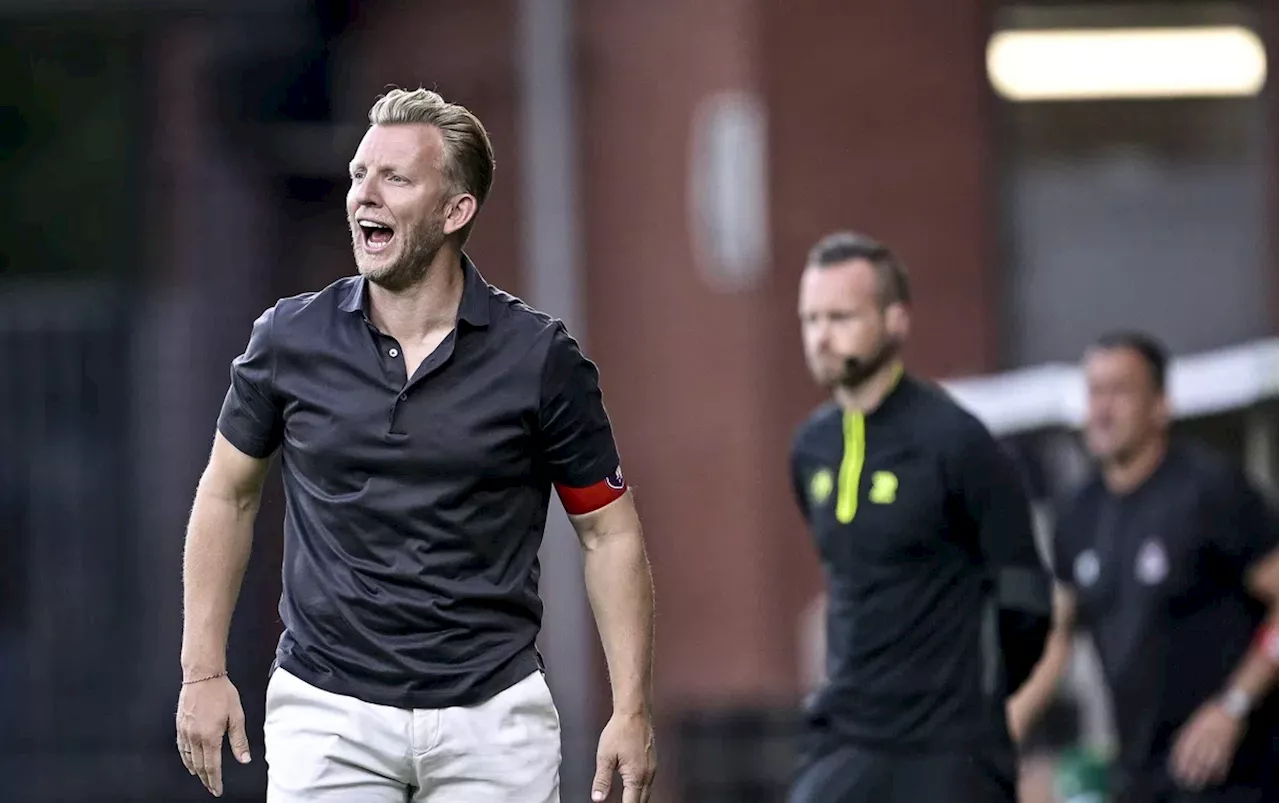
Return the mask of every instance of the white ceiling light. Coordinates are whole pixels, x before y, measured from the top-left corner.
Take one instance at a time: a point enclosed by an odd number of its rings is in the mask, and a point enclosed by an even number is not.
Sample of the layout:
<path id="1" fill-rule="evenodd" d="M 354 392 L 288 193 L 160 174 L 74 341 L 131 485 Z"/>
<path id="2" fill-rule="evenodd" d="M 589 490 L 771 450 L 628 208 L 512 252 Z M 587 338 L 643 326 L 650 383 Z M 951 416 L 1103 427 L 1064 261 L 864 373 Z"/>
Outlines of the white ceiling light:
<path id="1" fill-rule="evenodd" d="M 1012 101 L 1028 101 L 1145 98 L 1250 96 L 1259 92 L 1265 82 L 1267 67 L 1264 47 L 1252 30 L 1236 26 L 1205 27 L 1024 30 L 1007 30 L 994 34 L 987 46 L 987 68 L 990 81 L 998 94 Z"/>

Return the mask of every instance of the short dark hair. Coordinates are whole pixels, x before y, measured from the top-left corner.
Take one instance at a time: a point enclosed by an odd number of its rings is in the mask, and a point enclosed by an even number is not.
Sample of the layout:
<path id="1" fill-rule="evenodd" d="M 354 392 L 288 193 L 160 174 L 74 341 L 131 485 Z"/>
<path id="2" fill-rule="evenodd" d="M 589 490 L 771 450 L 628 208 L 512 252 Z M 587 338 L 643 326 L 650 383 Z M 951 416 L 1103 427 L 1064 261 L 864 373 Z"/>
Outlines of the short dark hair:
<path id="1" fill-rule="evenodd" d="M 1158 339 L 1146 333 L 1130 330 L 1118 330 L 1105 333 L 1093 341 L 1092 348 L 1105 350 L 1118 349 L 1129 349 L 1138 355 L 1147 366 L 1154 386 L 1159 391 L 1163 393 L 1166 389 L 1167 371 L 1169 358 L 1167 349 Z"/>
<path id="2" fill-rule="evenodd" d="M 911 299 L 910 287 L 906 269 L 902 262 L 890 248 L 866 235 L 850 231 L 838 231 L 825 236 L 809 250 L 807 265 L 827 267 L 858 259 L 868 261 L 876 271 L 880 303 L 883 308 L 895 303 L 909 304 Z"/>

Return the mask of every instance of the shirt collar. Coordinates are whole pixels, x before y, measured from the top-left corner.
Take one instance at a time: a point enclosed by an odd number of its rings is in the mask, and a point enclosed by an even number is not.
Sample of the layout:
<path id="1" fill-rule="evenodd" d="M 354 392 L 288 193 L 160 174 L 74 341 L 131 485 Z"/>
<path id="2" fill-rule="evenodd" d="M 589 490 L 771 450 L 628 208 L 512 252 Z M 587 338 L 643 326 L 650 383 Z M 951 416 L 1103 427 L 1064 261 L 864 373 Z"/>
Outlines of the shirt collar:
<path id="1" fill-rule="evenodd" d="M 891 408 L 903 394 L 903 387 L 907 380 L 904 366 L 900 363 L 895 366 L 890 384 L 885 394 L 876 406 L 864 414 L 868 417 L 873 416 Z"/>
<path id="2" fill-rule="evenodd" d="M 489 301 L 490 297 L 490 287 L 469 257 L 463 254 L 462 259 L 465 276 L 463 293 L 459 308 L 459 318 L 474 326 L 487 327 L 490 321 Z"/>
<path id="3" fill-rule="evenodd" d="M 478 327 L 486 327 L 489 323 L 489 286 L 468 256 L 462 254 L 462 266 L 464 273 L 464 286 L 458 312 L 458 319 Z M 352 284 L 340 306 L 343 312 L 366 314 L 368 289 L 366 277 L 358 276 Z"/>

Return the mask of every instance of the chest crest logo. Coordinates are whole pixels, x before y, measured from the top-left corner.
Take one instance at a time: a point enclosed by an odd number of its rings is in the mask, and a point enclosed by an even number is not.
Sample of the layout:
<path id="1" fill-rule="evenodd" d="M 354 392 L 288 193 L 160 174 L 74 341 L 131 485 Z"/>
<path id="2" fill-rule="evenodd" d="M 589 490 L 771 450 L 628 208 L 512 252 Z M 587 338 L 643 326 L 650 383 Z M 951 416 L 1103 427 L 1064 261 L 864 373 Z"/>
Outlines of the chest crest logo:
<path id="1" fill-rule="evenodd" d="M 897 476 L 887 471 L 878 471 L 873 473 L 871 487 L 868 496 L 871 502 L 878 504 L 891 504 L 895 501 L 899 482 Z"/>
<path id="2" fill-rule="evenodd" d="M 1135 565 L 1135 574 L 1138 580 L 1147 585 L 1156 585 L 1163 581 L 1168 574 L 1169 564 L 1167 552 L 1161 542 L 1155 538 L 1148 538 L 1142 545 L 1137 554 Z"/>
<path id="3" fill-rule="evenodd" d="M 818 470 L 811 476 L 808 489 L 810 498 L 814 505 L 823 505 L 828 501 L 834 489 L 834 476 L 830 470 L 824 468 Z"/>
<path id="4" fill-rule="evenodd" d="M 1098 579 L 1100 572 L 1100 562 L 1098 556 L 1094 550 L 1090 549 L 1082 552 L 1075 558 L 1073 569 L 1076 584 L 1082 588 L 1087 588 L 1093 585 Z"/>

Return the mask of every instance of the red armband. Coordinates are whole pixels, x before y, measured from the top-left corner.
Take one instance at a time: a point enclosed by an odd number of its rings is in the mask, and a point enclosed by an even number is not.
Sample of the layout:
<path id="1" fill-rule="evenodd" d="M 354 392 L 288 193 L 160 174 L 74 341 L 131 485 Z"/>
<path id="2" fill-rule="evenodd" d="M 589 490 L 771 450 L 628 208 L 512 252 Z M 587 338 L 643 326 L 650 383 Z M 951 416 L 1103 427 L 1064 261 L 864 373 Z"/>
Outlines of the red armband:
<path id="1" fill-rule="evenodd" d="M 623 495 L 627 487 L 619 467 L 606 479 L 585 488 L 577 488 L 557 483 L 554 487 L 567 513 L 571 515 L 580 515 L 592 512 L 607 505 Z"/>
<path id="2" fill-rule="evenodd" d="M 1254 641 L 1254 649 L 1266 657 L 1274 663 L 1278 661 L 1278 641 L 1277 622 L 1269 621 L 1259 629 Z"/>

